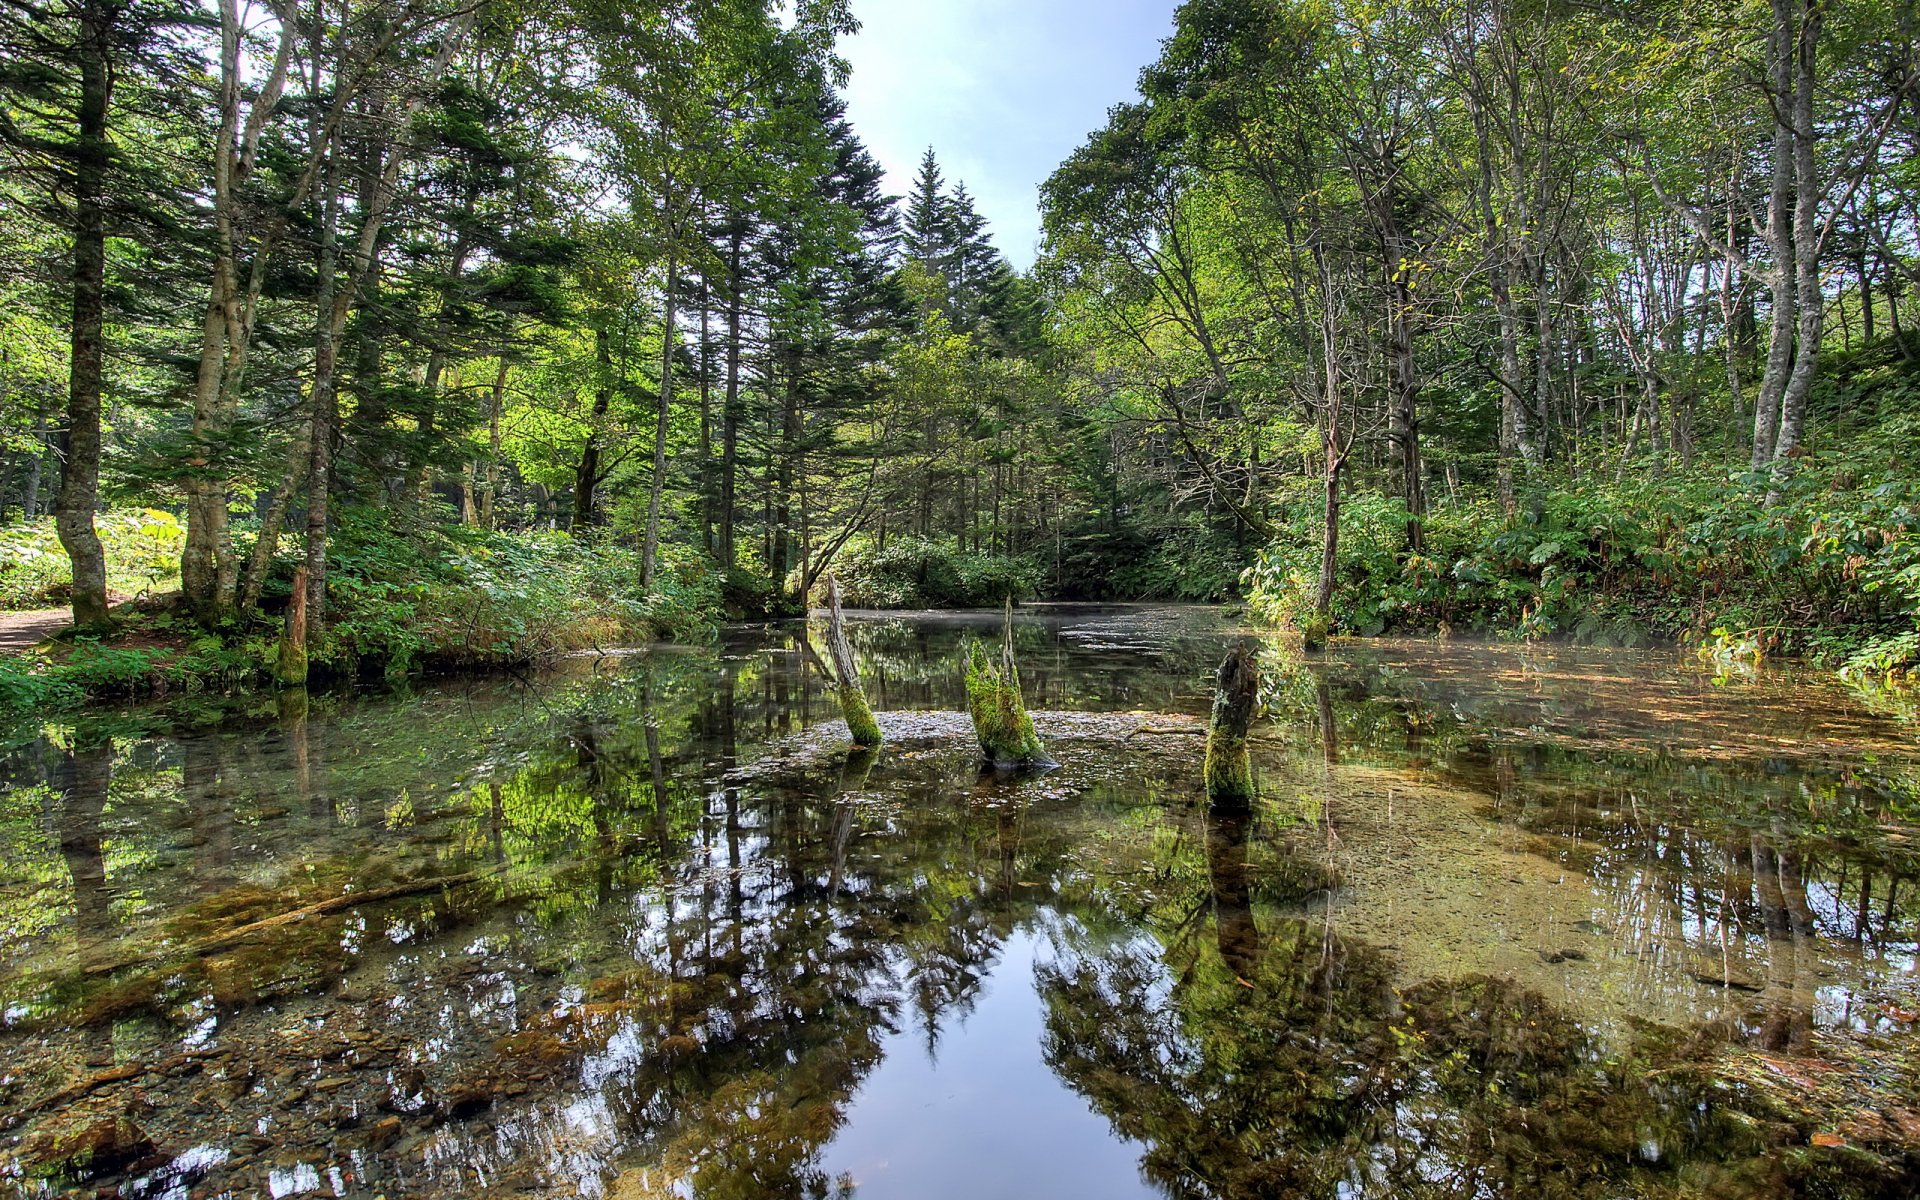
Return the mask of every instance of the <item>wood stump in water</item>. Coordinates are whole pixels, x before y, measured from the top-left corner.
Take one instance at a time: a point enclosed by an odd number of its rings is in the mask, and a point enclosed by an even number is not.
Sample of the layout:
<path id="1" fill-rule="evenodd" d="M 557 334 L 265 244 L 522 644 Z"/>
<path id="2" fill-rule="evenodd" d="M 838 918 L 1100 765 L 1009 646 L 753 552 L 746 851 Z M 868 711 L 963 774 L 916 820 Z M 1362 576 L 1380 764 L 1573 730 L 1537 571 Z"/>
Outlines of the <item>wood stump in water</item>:
<path id="1" fill-rule="evenodd" d="M 305 688 L 309 674 L 306 612 L 307 602 L 307 570 L 305 566 L 296 567 L 293 581 L 291 599 L 284 628 L 278 646 L 278 659 L 275 672 L 276 682 L 284 688 Z"/>
<path id="2" fill-rule="evenodd" d="M 1000 662 L 996 665 L 982 643 L 970 640 L 965 647 L 966 661 L 965 676 L 969 713 L 985 759 L 997 768 L 1015 768 L 1057 765 L 1047 754 L 1022 699 L 1013 646 L 1013 630 L 1010 601 L 1007 606 Z"/>
<path id="3" fill-rule="evenodd" d="M 861 684 L 851 648 L 846 636 L 837 579 L 831 573 L 826 577 L 829 617 L 829 648 L 832 659 L 839 702 L 852 739 L 858 746 L 871 747 L 880 745 L 883 738 Z"/>
<path id="4" fill-rule="evenodd" d="M 1256 798 L 1246 738 L 1257 706 L 1258 674 L 1251 651 L 1238 646 L 1227 655 L 1218 670 L 1207 745 L 1204 772 L 1209 802 L 1218 805 L 1248 805 Z"/>

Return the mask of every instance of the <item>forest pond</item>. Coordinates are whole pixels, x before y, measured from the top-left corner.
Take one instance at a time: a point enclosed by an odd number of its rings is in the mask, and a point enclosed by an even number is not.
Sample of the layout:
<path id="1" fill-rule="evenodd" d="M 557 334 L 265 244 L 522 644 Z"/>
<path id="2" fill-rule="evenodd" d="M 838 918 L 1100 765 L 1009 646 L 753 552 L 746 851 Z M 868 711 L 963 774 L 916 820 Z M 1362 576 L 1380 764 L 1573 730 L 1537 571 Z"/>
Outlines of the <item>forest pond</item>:
<path id="1" fill-rule="evenodd" d="M 1908 1196 L 1920 1191 L 1920 746 L 1911 727 L 1830 678 L 1783 669 L 1726 676 L 1676 652 L 1460 642 L 1360 642 L 1304 658 L 1265 638 L 1253 810 L 1209 811 L 1199 771 L 1212 669 L 1246 631 L 1217 609 L 1035 606 L 1016 618 L 1026 696 L 1059 769 L 1020 777 L 982 773 L 967 729 L 958 648 L 968 631 L 997 637 L 999 614 L 854 614 L 851 635 L 888 744 L 850 754 L 831 691 L 797 648 L 803 623 L 731 628 L 716 643 L 575 659 L 531 677 L 446 680 L 404 691 L 171 703 L 12 730 L 0 757 L 0 1195 L 882 1198 Z"/>

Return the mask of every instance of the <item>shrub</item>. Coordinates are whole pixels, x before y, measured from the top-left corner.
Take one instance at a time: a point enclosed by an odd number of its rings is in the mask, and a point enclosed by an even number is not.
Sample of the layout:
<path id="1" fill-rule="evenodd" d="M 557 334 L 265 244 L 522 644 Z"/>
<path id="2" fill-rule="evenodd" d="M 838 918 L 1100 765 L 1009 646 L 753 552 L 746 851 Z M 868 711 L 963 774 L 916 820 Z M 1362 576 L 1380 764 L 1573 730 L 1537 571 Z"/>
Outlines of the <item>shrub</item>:
<path id="1" fill-rule="evenodd" d="M 176 585 L 180 555 L 185 544 L 185 529 L 169 512 L 148 510 L 99 514 L 95 523 L 104 547 L 110 590 L 132 594 L 162 590 Z M 50 519 L 27 524 L 0 529 L 0 609 L 22 609 L 55 606 L 69 599 L 72 566 Z"/>
<path id="2" fill-rule="evenodd" d="M 1493 503 L 1438 508 L 1427 518 L 1425 554 L 1403 553 L 1404 508 L 1389 497 L 1355 496 L 1345 504 L 1333 623 L 1340 630 L 1364 635 L 1454 629 L 1530 637 L 1563 635 L 1590 642 L 1632 644 L 1654 637 L 1746 646 L 1761 654 L 1787 652 L 1846 658 L 1861 672 L 1897 671 L 1920 655 L 1914 624 L 1920 601 L 1920 493 L 1901 476 L 1877 481 L 1843 463 L 1803 471 L 1777 504 L 1765 506 L 1762 481 L 1736 475 L 1714 479 L 1564 482 L 1547 496 L 1537 517 L 1508 519 Z M 1263 550 L 1243 577 L 1253 611 L 1267 620 L 1299 626 L 1306 617 L 1318 564 L 1318 530 Z"/>
<path id="3" fill-rule="evenodd" d="M 35 711 L 77 702 L 82 696 L 80 688 L 70 680 L 46 672 L 36 660 L 24 656 L 0 655 L 0 714 Z"/>
<path id="4" fill-rule="evenodd" d="M 1017 601 L 1032 598 L 1038 591 L 1041 572 L 1037 564 L 1022 556 L 961 551 L 946 542 L 904 535 L 890 539 L 883 548 L 863 538 L 850 543 L 834 563 L 844 600 L 849 606 L 875 608 L 948 608 L 993 606 L 1010 598 Z"/>
<path id="5" fill-rule="evenodd" d="M 666 546 L 650 586 L 642 586 L 639 552 L 607 538 L 579 538 L 555 530 L 512 535 L 430 523 L 400 532 L 383 512 L 349 509 L 330 544 L 330 630 L 314 662 L 340 670 L 376 666 L 394 675 L 418 666 L 465 667 L 531 662 L 566 652 L 664 636 L 685 639 L 709 633 L 719 606 L 720 580 L 701 556 Z"/>

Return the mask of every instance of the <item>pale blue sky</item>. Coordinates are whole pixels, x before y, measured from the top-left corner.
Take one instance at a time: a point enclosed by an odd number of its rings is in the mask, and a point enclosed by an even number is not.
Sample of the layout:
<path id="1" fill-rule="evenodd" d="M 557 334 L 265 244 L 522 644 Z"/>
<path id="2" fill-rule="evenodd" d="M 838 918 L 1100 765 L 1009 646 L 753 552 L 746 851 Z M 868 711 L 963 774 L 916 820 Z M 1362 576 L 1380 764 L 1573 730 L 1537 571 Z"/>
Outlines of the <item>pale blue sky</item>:
<path id="1" fill-rule="evenodd" d="M 889 172 L 889 190 L 904 196 L 924 149 L 932 144 L 949 179 L 966 182 L 1002 251 L 1020 268 L 1030 264 L 1039 239 L 1037 189 L 1054 167 L 1103 124 L 1110 105 L 1137 97 L 1137 72 L 1157 57 L 1160 40 L 1171 33 L 1176 0 L 852 0 L 863 30 L 840 45 L 854 72 L 847 93 L 850 118 L 869 149 Z"/>

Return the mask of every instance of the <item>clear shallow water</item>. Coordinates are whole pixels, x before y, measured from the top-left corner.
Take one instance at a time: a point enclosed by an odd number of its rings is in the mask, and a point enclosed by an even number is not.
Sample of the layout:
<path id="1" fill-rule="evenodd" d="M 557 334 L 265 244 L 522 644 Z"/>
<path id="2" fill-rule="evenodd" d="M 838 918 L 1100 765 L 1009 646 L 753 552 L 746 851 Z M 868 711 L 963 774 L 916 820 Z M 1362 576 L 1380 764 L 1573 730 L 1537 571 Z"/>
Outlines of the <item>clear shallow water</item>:
<path id="1" fill-rule="evenodd" d="M 160 1195 L 881 1197 L 1910 1195 L 1920 1099 L 1910 1094 L 1916 978 L 1916 746 L 1909 731 L 1828 680 L 1781 671 L 1725 680 L 1673 654 L 1428 642 L 1364 643 L 1306 661 L 1263 653 L 1269 714 L 1255 741 L 1263 802 L 1251 813 L 1208 812 L 1197 781 L 1210 671 L 1238 632 L 1212 610 L 1037 608 L 1020 617 L 1026 696 L 1040 717 L 1062 769 L 1030 780 L 981 776 L 959 719 L 958 637 L 996 615 L 856 615 L 855 642 L 891 741 L 876 757 L 847 755 L 830 695 L 793 649 L 799 625 L 729 631 L 717 646 L 577 661 L 529 680 L 448 681 L 408 693 L 128 711 L 17 731 L 0 758 L 0 1190 Z"/>

